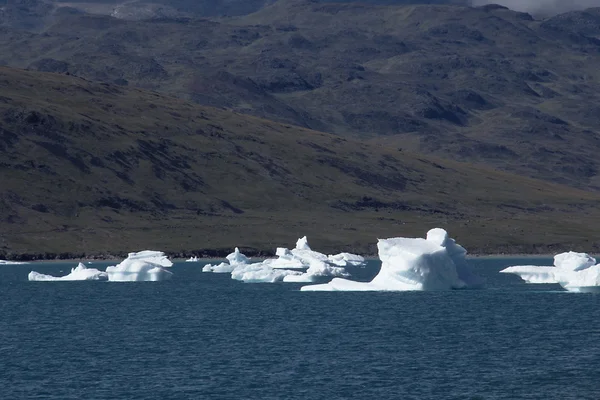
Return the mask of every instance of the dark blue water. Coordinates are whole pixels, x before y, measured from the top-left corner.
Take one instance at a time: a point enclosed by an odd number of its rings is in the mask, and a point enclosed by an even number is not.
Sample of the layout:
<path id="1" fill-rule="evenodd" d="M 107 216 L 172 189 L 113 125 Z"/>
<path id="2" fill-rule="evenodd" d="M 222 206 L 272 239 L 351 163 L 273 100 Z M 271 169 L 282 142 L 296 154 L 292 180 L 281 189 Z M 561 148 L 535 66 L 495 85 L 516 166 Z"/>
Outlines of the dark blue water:
<path id="1" fill-rule="evenodd" d="M 529 263 L 548 264 L 551 260 L 474 259 L 478 271 L 488 279 L 487 289 L 466 291 L 382 293 L 345 293 L 299 292 L 300 284 L 244 284 L 230 279 L 228 274 L 203 274 L 199 263 L 175 264 L 173 281 L 152 283 L 62 282 L 26 282 L 31 265 L 0 266 L 0 399 L 398 399 L 600 399 L 600 295 L 564 293 L 558 285 L 526 285 L 516 276 L 496 273 L 507 265 Z M 34 269 L 43 273 L 66 274 L 74 264 L 35 265 Z M 378 271 L 374 262 L 366 269 L 353 271 L 360 279 L 367 280 Z"/>

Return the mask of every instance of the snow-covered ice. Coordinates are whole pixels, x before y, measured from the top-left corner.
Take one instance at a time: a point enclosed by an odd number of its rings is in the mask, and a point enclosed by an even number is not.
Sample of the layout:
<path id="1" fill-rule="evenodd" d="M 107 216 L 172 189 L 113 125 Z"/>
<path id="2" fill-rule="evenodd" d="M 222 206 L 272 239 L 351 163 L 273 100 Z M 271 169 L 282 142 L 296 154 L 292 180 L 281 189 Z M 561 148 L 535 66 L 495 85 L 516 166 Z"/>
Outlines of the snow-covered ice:
<path id="1" fill-rule="evenodd" d="M 171 267 L 173 264 L 163 252 L 147 250 L 135 253 L 129 253 L 128 258 L 117 265 L 107 267 L 106 271 L 108 275 L 108 280 L 117 282 L 134 281 L 160 281 L 170 279 L 173 274 L 164 267 Z"/>
<path id="2" fill-rule="evenodd" d="M 35 271 L 31 271 L 28 276 L 28 281 L 72 281 L 95 280 L 107 280 L 108 276 L 106 272 L 100 271 L 97 269 L 87 267 L 83 264 L 79 263 L 77 267 L 71 269 L 71 273 L 67 275 L 61 277 L 57 277 L 49 275 L 39 273 Z"/>
<path id="3" fill-rule="evenodd" d="M 600 265 L 596 265 L 596 259 L 585 253 L 568 252 L 558 254 L 554 258 L 554 266 L 511 266 L 499 272 L 504 273 L 511 273 L 519 276 L 528 283 L 558 283 L 566 290 L 574 292 L 600 292 Z"/>
<path id="4" fill-rule="evenodd" d="M 337 278 L 326 284 L 305 286 L 300 289 L 306 291 L 397 291 L 420 290 L 442 290 L 481 287 L 484 281 L 473 273 L 466 260 L 466 250 L 447 235 L 445 230 L 437 228 L 429 231 L 426 239 L 420 238 L 401 238 L 379 239 L 377 246 L 382 265 L 379 274 L 370 282 L 358 282 L 345 279 Z"/>

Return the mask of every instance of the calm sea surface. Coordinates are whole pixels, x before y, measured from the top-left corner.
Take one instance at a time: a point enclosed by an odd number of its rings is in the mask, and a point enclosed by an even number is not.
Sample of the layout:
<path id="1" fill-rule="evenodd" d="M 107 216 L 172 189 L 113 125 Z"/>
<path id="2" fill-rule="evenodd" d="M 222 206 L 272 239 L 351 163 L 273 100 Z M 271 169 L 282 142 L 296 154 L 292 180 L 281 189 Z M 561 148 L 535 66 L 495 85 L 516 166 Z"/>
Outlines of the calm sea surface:
<path id="1" fill-rule="evenodd" d="M 600 295 L 566 293 L 557 285 L 527 285 L 516 276 L 496 273 L 504 267 L 517 264 L 552 264 L 550 259 L 471 259 L 475 267 L 488 281 L 486 289 L 465 291 L 377 293 L 299 292 L 300 284 L 246 284 L 231 280 L 228 274 L 201 273 L 202 263 L 176 263 L 172 281 L 152 283 L 62 282 L 27 282 L 28 271 L 66 275 L 77 263 L 0 266 L 0 399 L 412 399 L 600 399 Z M 376 274 L 380 265 L 373 260 L 367 268 L 351 270 L 356 278 L 366 281 Z M 94 263 L 101 270 L 107 263 Z"/>

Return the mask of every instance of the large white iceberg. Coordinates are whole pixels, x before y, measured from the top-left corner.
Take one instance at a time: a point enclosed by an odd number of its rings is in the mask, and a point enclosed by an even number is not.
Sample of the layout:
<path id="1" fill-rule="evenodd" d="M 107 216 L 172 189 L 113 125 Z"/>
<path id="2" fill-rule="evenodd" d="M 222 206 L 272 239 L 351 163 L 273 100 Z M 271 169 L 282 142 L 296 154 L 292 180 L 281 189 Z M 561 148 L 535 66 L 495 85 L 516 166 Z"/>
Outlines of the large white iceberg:
<path id="1" fill-rule="evenodd" d="M 170 279 L 173 274 L 164 267 L 171 267 L 173 264 L 163 252 L 147 250 L 135 253 L 129 253 L 128 258 L 117 265 L 107 267 L 106 271 L 108 275 L 108 280 L 116 282 L 137 281 L 160 281 Z"/>
<path id="2" fill-rule="evenodd" d="M 83 263 L 79 263 L 77 267 L 71 269 L 71 273 L 65 276 L 59 277 L 43 274 L 39 273 L 35 271 L 31 271 L 28 275 L 28 281 L 73 281 L 96 280 L 107 280 L 108 276 L 107 273 L 93 268 L 87 268 Z"/>
<path id="3" fill-rule="evenodd" d="M 596 259 L 585 253 L 569 252 L 557 254 L 554 258 L 554 266 L 532 266 L 530 265 L 509 267 L 499 272 L 516 274 L 528 283 L 558 283 L 566 290 L 574 292 L 600 292 L 600 265 L 596 265 Z"/>
<path id="4" fill-rule="evenodd" d="M 379 239 L 377 246 L 382 265 L 379 274 L 370 282 L 358 282 L 337 278 L 326 284 L 305 286 L 300 289 L 306 291 L 398 291 L 421 290 L 445 290 L 480 287 L 484 281 L 474 274 L 466 260 L 466 250 L 447 235 L 445 230 L 437 228 L 429 231 L 426 239 L 418 238 L 401 238 Z"/>

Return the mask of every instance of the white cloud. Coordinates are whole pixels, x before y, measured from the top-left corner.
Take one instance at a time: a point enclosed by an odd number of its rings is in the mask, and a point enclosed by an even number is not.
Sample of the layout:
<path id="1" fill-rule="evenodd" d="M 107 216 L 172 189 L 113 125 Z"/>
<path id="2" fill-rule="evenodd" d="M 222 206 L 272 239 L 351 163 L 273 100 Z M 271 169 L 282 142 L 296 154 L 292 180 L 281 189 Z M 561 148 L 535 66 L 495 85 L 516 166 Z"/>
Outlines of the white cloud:
<path id="1" fill-rule="evenodd" d="M 498 4 L 503 5 L 513 10 L 518 11 L 527 12 L 535 14 L 556 14 L 574 10 L 580 10 L 592 7 L 600 7 L 600 0 L 497 0 L 493 1 L 483 0 L 472 0 L 473 6 L 478 6 L 488 4 Z"/>

